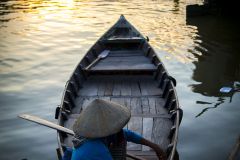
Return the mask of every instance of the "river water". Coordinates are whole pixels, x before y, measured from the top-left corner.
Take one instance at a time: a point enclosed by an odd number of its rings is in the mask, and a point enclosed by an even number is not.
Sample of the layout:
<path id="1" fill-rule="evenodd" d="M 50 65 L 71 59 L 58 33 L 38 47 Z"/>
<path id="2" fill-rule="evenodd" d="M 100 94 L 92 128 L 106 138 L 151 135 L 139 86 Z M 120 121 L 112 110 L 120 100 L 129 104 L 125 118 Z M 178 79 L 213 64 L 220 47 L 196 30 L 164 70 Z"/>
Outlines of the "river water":
<path id="1" fill-rule="evenodd" d="M 60 102 L 65 84 L 74 68 L 89 48 L 122 14 L 143 34 L 150 38 L 150 43 L 158 53 L 171 75 L 175 77 L 178 83 L 177 88 L 180 104 L 184 111 L 184 115 L 180 131 L 178 147 L 178 151 L 182 160 L 216 160 L 227 159 L 240 133 L 240 96 L 239 92 L 228 94 L 219 94 L 219 89 L 223 86 L 232 86 L 234 82 L 240 82 L 240 51 L 239 26 L 228 18 L 214 17 L 209 16 L 190 19 L 186 19 L 186 5 L 202 2 L 195 0 L 155 0 L 151 1 L 139 0 L 128 1 L 124 0 L 118 0 L 112 1 L 102 0 L 1 0 L 0 5 L 0 146 L 0 159 L 5 160 L 18 159 L 43 160 L 57 159 L 55 150 L 57 146 L 56 131 L 18 119 L 17 115 L 21 113 L 27 113 L 39 116 L 51 121 L 55 122 L 54 117 L 55 108 Z"/>

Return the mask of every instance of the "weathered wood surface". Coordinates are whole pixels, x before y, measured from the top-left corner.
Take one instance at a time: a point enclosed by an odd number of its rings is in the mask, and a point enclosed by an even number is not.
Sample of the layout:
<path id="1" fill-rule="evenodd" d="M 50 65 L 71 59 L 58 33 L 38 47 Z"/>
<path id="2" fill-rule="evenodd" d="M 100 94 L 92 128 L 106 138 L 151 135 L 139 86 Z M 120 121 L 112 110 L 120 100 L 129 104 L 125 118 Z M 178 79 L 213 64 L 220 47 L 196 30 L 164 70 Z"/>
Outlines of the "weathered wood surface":
<path id="1" fill-rule="evenodd" d="M 128 56 L 124 57 L 122 56 L 121 58 L 117 57 L 106 57 L 105 59 L 101 60 L 102 63 L 106 63 L 117 62 L 128 62 L 130 66 L 132 62 L 138 62 L 145 63 L 143 62 L 150 63 L 151 63 L 150 59 L 144 56 L 145 55 L 140 55 L 138 56 Z"/>
<path id="2" fill-rule="evenodd" d="M 153 123 L 153 118 L 143 118 L 143 131 L 142 136 L 147 139 L 152 141 L 152 137 Z M 150 149 L 149 147 L 145 146 L 143 146 L 142 149 L 144 151 L 149 151 Z"/>
<path id="3" fill-rule="evenodd" d="M 99 90 L 98 87 L 99 86 L 105 87 L 103 85 L 99 85 L 99 83 L 97 79 L 96 80 L 92 79 L 88 79 L 84 84 L 84 86 L 79 90 L 81 91 L 77 93 L 80 95 L 86 95 L 91 96 L 98 95 Z M 104 94 L 105 93 L 101 94 L 104 95 Z"/>
<path id="4" fill-rule="evenodd" d="M 170 130 L 172 126 L 173 125 L 171 120 L 170 119 L 154 118 L 153 121 L 152 140 L 165 150 L 166 150 L 168 145 L 170 143 L 170 139 L 169 141 L 168 136 L 170 132 Z"/>
<path id="5" fill-rule="evenodd" d="M 71 112 L 71 113 L 75 114 L 80 113 L 82 109 L 83 101 L 84 98 L 80 97 L 77 97 L 75 100 L 75 106 L 77 106 L 73 108 Z"/>
<path id="6" fill-rule="evenodd" d="M 109 57 L 129 57 L 130 56 L 131 57 L 144 55 L 143 51 L 141 50 L 119 50 L 117 51 L 110 51 Z"/>
<path id="7" fill-rule="evenodd" d="M 123 81 L 122 79 L 121 93 L 122 96 L 126 96 L 131 95 L 131 88 L 129 83 L 125 78 Z"/>
<path id="8" fill-rule="evenodd" d="M 120 50 L 110 51 L 110 55 L 121 54 L 119 55 L 126 54 L 131 54 L 129 55 L 135 54 L 139 54 L 143 55 L 143 51 L 141 50 L 130 50 L 124 49 L 126 50 Z"/>
<path id="9" fill-rule="evenodd" d="M 120 96 L 121 95 L 121 91 L 122 85 L 121 81 L 117 79 L 113 80 L 114 82 L 113 91 L 112 95 L 115 96 Z"/>
<path id="10" fill-rule="evenodd" d="M 136 132 L 140 134 L 145 138 L 150 140 L 158 144 L 165 150 L 170 142 L 168 138 L 172 124 L 168 111 L 164 108 L 165 100 L 161 98 L 162 90 L 158 88 L 158 84 L 152 76 L 102 76 L 96 75 L 94 76 L 90 76 L 87 80 L 79 90 L 78 95 L 75 99 L 75 106 L 72 110 L 68 118 L 69 119 L 64 122 L 64 126 L 71 129 L 73 124 L 80 113 L 83 110 L 87 107 L 87 105 L 97 98 L 108 100 L 118 103 L 127 107 L 131 110 L 132 117 L 128 123 L 124 128 L 126 128 Z M 141 151 L 146 152 L 152 150 L 148 147 L 138 144 L 128 142 L 127 149 L 130 151 Z M 71 145 L 70 137 L 69 136 L 64 139 L 64 143 L 67 145 Z M 150 155 L 154 157 L 156 155 Z"/>
<path id="11" fill-rule="evenodd" d="M 131 96 L 141 96 L 141 90 L 139 89 L 141 89 L 139 84 L 137 81 L 136 83 L 137 79 L 135 82 L 133 81 L 130 82 L 131 92 Z"/>
<path id="12" fill-rule="evenodd" d="M 162 89 L 158 87 L 158 81 L 154 80 L 152 76 L 99 76 L 95 75 L 97 76 L 92 76 L 88 78 L 86 82 L 84 82 L 83 87 L 78 91 L 78 95 L 81 96 L 133 96 L 161 96 L 162 94 Z"/>
<path id="13" fill-rule="evenodd" d="M 128 107 L 131 111 L 132 116 L 128 124 L 124 127 L 140 134 L 145 138 L 150 140 L 158 144 L 165 149 L 169 143 L 168 136 L 170 132 L 170 129 L 172 125 L 172 121 L 170 120 L 170 116 L 167 111 L 159 102 L 164 102 L 163 98 L 151 98 L 153 97 L 147 98 L 148 97 L 140 98 L 113 98 L 104 96 L 102 97 L 98 97 L 98 98 L 112 101 Z M 78 108 L 85 109 L 88 104 L 92 102 L 95 98 L 91 97 L 85 98 L 78 97 L 76 100 L 76 104 L 79 104 Z M 129 142 L 128 141 L 127 149 L 130 150 L 141 151 L 139 150 L 146 151 L 150 151 L 150 148 Z M 80 112 L 77 113 L 75 112 L 69 116 L 67 121 L 65 121 L 64 126 L 68 128 L 72 129 L 72 126 L 76 119 L 79 115 Z M 65 137 L 68 138 L 63 142 L 69 145 L 69 137 Z M 78 109 L 79 112 L 82 109 Z"/>
<path id="14" fill-rule="evenodd" d="M 142 117 L 132 117 L 129 122 L 128 125 L 128 129 L 134 131 L 134 132 L 142 134 L 142 127 L 143 129 L 142 121 Z M 130 103 L 131 107 L 131 114 L 140 114 L 142 113 L 141 100 L 140 98 L 132 98 Z M 127 149 L 130 150 L 141 150 L 142 148 L 143 147 L 139 144 L 135 144 L 135 143 L 128 142 Z"/>
<path id="15" fill-rule="evenodd" d="M 72 130 L 70 130 L 67 128 L 65 128 L 52 122 L 46 120 L 38 117 L 26 114 L 22 114 L 17 117 L 19 117 L 26 120 L 42 125 L 50 128 L 55 129 L 59 131 L 73 135 L 74 134 Z"/>
<path id="16" fill-rule="evenodd" d="M 111 51 L 108 57 L 105 58 L 98 62 L 95 66 L 91 68 L 91 71 L 104 70 L 145 70 L 156 70 L 157 67 L 154 65 L 148 57 L 144 56 L 143 52 L 137 50 L 138 51 L 133 52 L 132 54 L 131 51 Z"/>
<path id="17" fill-rule="evenodd" d="M 155 71 L 156 69 L 156 67 L 152 64 L 147 64 L 147 63 L 145 64 L 141 62 L 132 62 L 130 65 L 128 62 L 122 61 L 118 61 L 120 62 L 113 62 L 109 63 L 99 62 L 99 64 L 95 66 L 90 69 L 92 71 L 108 71 L 108 70 L 110 71 L 115 70 L 113 71 L 128 70 L 150 70 Z M 119 65 L 116 65 L 117 64 Z"/>
<path id="18" fill-rule="evenodd" d="M 143 40 L 141 39 L 132 39 L 131 37 L 127 37 L 125 38 L 120 38 L 114 39 L 116 38 L 112 39 L 109 39 L 102 42 L 105 44 L 116 44 L 127 43 L 125 42 L 130 43 L 139 43 Z"/>
<path id="19" fill-rule="evenodd" d="M 106 85 L 108 83 L 104 82 L 104 79 L 100 79 L 100 78 L 93 84 L 89 84 L 91 85 L 98 89 L 97 94 L 97 96 L 104 96 L 104 94 L 106 86 Z M 81 90 L 79 90 L 80 96 L 81 94 Z M 85 96 L 90 96 L 86 94 L 85 94 Z M 83 87 L 87 87 L 89 86 L 85 86 Z"/>
<path id="20" fill-rule="evenodd" d="M 128 129 L 140 134 L 142 133 L 142 129 L 143 127 L 142 122 L 142 118 L 140 117 L 132 117 L 129 122 L 128 125 Z M 139 144 L 131 143 L 133 142 L 128 142 L 127 145 L 127 149 L 130 150 L 142 150 L 142 146 Z"/>

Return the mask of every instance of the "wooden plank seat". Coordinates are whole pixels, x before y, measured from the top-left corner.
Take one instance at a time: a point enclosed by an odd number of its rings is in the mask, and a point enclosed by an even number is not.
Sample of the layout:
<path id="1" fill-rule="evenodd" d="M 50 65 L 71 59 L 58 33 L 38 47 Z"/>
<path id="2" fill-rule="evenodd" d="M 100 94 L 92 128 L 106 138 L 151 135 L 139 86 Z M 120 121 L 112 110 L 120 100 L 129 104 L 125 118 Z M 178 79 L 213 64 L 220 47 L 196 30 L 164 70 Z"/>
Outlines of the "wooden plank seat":
<path id="1" fill-rule="evenodd" d="M 114 56 L 119 57 L 130 57 L 139 56 L 143 56 L 144 54 L 142 50 L 114 50 L 110 51 L 110 52 L 108 56 L 109 57 L 116 57 Z"/>
<path id="2" fill-rule="evenodd" d="M 143 71 L 152 73 L 153 72 L 157 70 L 157 68 L 151 61 L 148 57 L 144 56 L 143 52 L 139 50 L 133 50 L 135 51 L 128 50 L 125 50 L 121 51 L 110 51 L 109 55 L 105 58 L 100 60 L 97 64 L 90 68 L 87 72 L 134 72 Z"/>
<path id="3" fill-rule="evenodd" d="M 146 39 L 144 39 L 140 37 L 111 37 L 107 39 L 100 41 L 104 44 L 108 44 L 119 43 L 140 43 L 144 41 Z"/>

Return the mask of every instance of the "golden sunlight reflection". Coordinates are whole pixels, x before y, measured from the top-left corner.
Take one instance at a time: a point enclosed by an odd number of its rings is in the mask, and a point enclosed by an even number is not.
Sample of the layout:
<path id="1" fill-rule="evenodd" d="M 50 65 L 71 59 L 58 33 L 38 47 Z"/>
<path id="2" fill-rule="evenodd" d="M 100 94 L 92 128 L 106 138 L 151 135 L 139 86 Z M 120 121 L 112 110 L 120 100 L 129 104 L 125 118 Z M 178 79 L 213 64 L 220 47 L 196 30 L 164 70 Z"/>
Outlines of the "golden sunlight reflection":
<path id="1" fill-rule="evenodd" d="M 146 3 L 144 0 L 134 0 L 129 3 L 126 1 L 114 1 L 82 0 L 31 0 L 27 1 L 17 1 L 18 8 L 3 17 L 11 17 L 9 21 L 3 24 L 5 27 L 1 28 L 0 35 L 6 37 L 1 43 L 4 44 L 22 41 L 22 46 L 18 46 L 14 48 L 7 48 L 6 51 L 10 52 L 16 56 L 27 56 L 24 47 L 30 47 L 36 55 L 49 56 L 54 52 L 60 52 L 68 50 L 74 47 L 79 49 L 76 53 L 80 51 L 84 52 L 118 19 L 121 14 L 124 14 L 129 21 L 144 35 L 150 37 L 150 43 L 161 56 L 167 60 L 171 60 L 176 59 L 180 62 L 185 63 L 189 63 L 197 59 L 189 50 L 196 52 L 195 48 L 196 44 L 195 42 L 196 28 L 190 26 L 186 26 L 185 21 L 185 2 L 173 1 L 147 1 L 148 5 L 142 5 Z M 31 64 L 27 63 L 18 63 L 11 67 L 7 66 L 1 67 L 1 71 L 22 70 L 29 68 Z M 9 56 L 1 53 L 1 57 L 6 58 Z"/>

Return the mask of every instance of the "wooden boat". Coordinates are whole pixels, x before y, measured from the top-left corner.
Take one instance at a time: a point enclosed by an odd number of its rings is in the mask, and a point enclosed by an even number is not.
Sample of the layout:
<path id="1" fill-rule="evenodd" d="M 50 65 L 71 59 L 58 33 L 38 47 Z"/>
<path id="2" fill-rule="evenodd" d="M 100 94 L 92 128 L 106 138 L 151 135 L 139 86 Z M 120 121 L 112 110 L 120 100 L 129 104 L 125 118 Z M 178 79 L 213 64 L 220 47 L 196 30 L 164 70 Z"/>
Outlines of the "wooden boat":
<path id="1" fill-rule="evenodd" d="M 169 160 L 173 160 L 176 155 L 176 150 L 179 127 L 182 115 L 182 111 L 179 107 L 178 101 L 174 85 L 176 85 L 175 79 L 170 76 L 158 56 L 149 44 L 147 39 L 144 38 L 122 15 L 118 21 L 93 45 L 77 66 L 66 85 L 64 93 L 60 107 L 57 108 L 55 117 L 58 121 L 59 125 L 72 129 L 72 125 L 78 116 L 86 107 L 91 101 L 97 98 L 116 102 L 130 108 L 132 116 L 129 122 L 125 127 L 139 133 L 144 137 L 156 143 L 166 151 Z M 150 148 L 137 144 L 127 143 L 127 153 L 147 159 L 157 159 L 155 153 Z M 59 147 L 58 151 L 60 158 L 62 155 L 66 146 L 72 146 L 72 137 L 64 133 L 58 132 L 58 139 Z M 98 58 L 104 53 L 109 54 L 104 58 Z"/>

